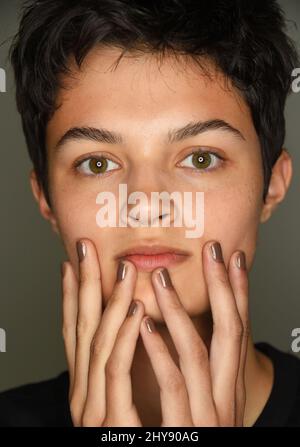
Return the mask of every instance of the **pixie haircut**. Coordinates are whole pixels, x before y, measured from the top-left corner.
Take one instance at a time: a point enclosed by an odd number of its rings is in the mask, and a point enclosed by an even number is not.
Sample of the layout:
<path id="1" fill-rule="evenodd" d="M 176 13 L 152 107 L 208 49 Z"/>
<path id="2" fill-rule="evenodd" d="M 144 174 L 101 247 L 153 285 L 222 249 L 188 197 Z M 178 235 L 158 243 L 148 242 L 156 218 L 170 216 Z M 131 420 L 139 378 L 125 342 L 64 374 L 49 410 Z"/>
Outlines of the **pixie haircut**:
<path id="1" fill-rule="evenodd" d="M 59 89 L 63 88 L 60 75 L 70 74 L 69 58 L 73 57 L 79 69 L 88 52 L 95 46 L 113 46 L 122 50 L 117 64 L 126 52 L 143 51 L 163 57 L 167 53 L 187 56 L 200 65 L 203 57 L 210 60 L 241 93 L 251 112 L 252 119 L 260 142 L 263 164 L 264 187 L 262 200 L 265 201 L 273 166 L 281 153 L 285 135 L 284 105 L 291 87 L 292 71 L 298 64 L 298 54 L 294 43 L 287 35 L 284 13 L 275 0 L 95 0 L 32 0 L 23 2 L 22 15 L 18 32 L 14 36 L 9 55 L 16 81 L 16 100 L 30 157 L 36 172 L 38 181 L 51 208 L 51 198 L 49 192 L 47 155 L 45 138 L 47 124 L 56 110 L 55 102 Z"/>

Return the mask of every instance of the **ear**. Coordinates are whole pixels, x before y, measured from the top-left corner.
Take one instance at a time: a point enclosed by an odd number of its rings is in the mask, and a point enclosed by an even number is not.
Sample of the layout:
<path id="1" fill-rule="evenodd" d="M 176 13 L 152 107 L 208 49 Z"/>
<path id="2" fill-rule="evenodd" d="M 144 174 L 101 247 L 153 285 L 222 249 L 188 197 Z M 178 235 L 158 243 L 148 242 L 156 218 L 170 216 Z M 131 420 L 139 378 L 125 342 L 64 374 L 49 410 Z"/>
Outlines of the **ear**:
<path id="1" fill-rule="evenodd" d="M 269 186 L 267 195 L 261 213 L 260 222 L 263 223 L 267 221 L 273 213 L 280 202 L 284 199 L 287 192 L 289 188 L 291 181 L 293 172 L 292 167 L 292 162 L 291 158 L 286 149 L 283 149 L 280 156 L 273 167 Z"/>
<path id="2" fill-rule="evenodd" d="M 54 215 L 46 200 L 43 189 L 40 186 L 37 179 L 36 173 L 34 169 L 30 172 L 30 181 L 32 192 L 38 204 L 41 215 L 47 220 L 49 220 L 52 227 L 53 231 L 59 234 L 59 232 L 55 216 Z"/>

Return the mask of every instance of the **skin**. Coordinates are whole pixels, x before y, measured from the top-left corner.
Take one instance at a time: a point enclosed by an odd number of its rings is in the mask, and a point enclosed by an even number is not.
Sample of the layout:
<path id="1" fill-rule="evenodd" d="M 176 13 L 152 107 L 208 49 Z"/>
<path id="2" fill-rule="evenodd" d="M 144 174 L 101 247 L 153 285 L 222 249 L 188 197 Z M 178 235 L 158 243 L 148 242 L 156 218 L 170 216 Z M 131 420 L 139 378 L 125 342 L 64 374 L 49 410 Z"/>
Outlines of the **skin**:
<path id="1" fill-rule="evenodd" d="M 82 424 L 84 405 L 89 401 L 83 425 L 94 425 L 96 412 L 103 403 L 99 397 L 92 402 L 88 393 L 95 394 L 96 380 L 90 385 L 91 377 L 87 377 L 90 361 L 93 371 L 102 370 L 117 340 L 111 331 L 111 346 L 98 350 L 98 364 L 90 353 L 90 346 L 102 318 L 92 320 L 91 308 L 101 314 L 113 297 L 118 263 L 116 255 L 134 244 L 150 242 L 178 247 L 191 253 L 185 262 L 168 268 L 179 304 L 178 333 L 191 334 L 191 326 L 199 336 L 192 339 L 195 350 L 204 344 L 209 351 L 212 338 L 212 310 L 216 295 L 227 296 L 226 306 L 234 309 L 220 326 L 219 344 L 224 343 L 228 328 L 237 327 L 240 343 L 232 343 L 236 348 L 226 348 L 240 359 L 243 336 L 250 328 L 246 317 L 237 312 L 241 301 L 248 301 L 247 276 L 253 264 L 260 223 L 266 222 L 287 193 L 292 177 L 292 160 L 285 149 L 274 166 L 266 203 L 262 201 L 263 181 L 261 150 L 248 106 L 240 94 L 207 59 L 204 64 L 211 74 L 209 78 L 189 60 L 183 58 L 180 65 L 172 56 L 166 56 L 159 68 L 155 55 L 138 54 L 123 57 L 115 71 L 109 69 L 121 52 L 113 48 L 96 48 L 89 53 L 79 71 L 70 59 L 73 76 L 62 79 L 67 89 L 58 91 L 57 102 L 60 106 L 47 126 L 46 144 L 49 163 L 49 180 L 52 209 L 48 206 L 33 169 L 30 177 L 31 187 L 41 213 L 61 239 L 68 257 L 65 289 L 63 302 L 74 304 L 65 306 L 64 336 L 72 385 L 70 390 L 71 406 L 77 426 Z M 126 288 L 128 296 L 115 310 L 114 324 L 119 328 L 126 322 L 126 312 L 133 297 L 140 302 L 139 312 L 131 321 L 139 321 L 140 338 L 137 331 L 127 344 L 127 350 L 135 344 L 131 368 L 132 389 L 139 422 L 148 426 L 160 424 L 162 414 L 161 389 L 153 363 L 159 345 L 168 347 L 172 363 L 165 352 L 164 363 L 167 372 L 176 365 L 183 368 L 189 362 L 180 363 L 182 354 L 174 342 L 175 335 L 167 322 L 169 311 L 161 301 L 154 282 L 155 272 L 137 272 L 135 280 Z M 184 228 L 98 228 L 94 220 L 99 207 L 95 200 L 99 191 L 111 191 L 117 195 L 119 183 L 127 183 L 128 192 L 143 191 L 148 195 L 152 191 L 203 191 L 205 198 L 205 225 L 203 237 L 197 239 L 184 238 Z M 273 369 L 270 360 L 255 349 L 249 333 L 245 358 L 245 374 L 242 374 L 246 389 L 246 406 L 238 413 L 244 425 L 253 425 L 269 396 L 273 381 Z M 178 143 L 166 144 L 164 139 L 169 129 L 182 126 L 193 120 L 222 119 L 243 133 L 244 140 L 222 130 L 211 130 Z M 68 129 L 76 126 L 102 127 L 123 133 L 125 144 L 111 145 L 85 139 L 70 141 L 58 152 L 54 146 Z M 119 164 L 118 168 L 98 177 L 74 170 L 73 163 L 84 155 L 101 156 L 103 150 L 108 158 Z M 179 167 L 178 163 L 200 147 L 216 152 L 225 159 L 214 170 L 198 172 L 196 168 Z M 81 292 L 82 272 L 76 250 L 77 240 L 84 240 L 91 257 L 89 266 L 94 272 L 85 292 Z M 225 269 L 214 282 L 216 286 L 209 288 L 209 275 L 218 276 L 217 266 L 208 261 L 211 241 L 219 241 L 222 247 Z M 181 409 L 185 415 L 184 421 L 178 417 L 180 412 L 172 400 L 174 390 L 166 401 L 175 413 L 168 416 L 168 421 L 190 423 L 192 419 L 187 406 Z M 142 323 L 145 314 L 155 321 L 159 333 L 152 345 Z M 238 250 L 246 254 L 247 272 L 236 270 L 234 262 Z M 82 330 L 76 329 L 77 315 L 91 315 L 83 319 Z M 203 421 L 203 409 L 194 410 L 194 419 Z M 195 370 L 207 377 L 208 368 L 195 365 Z M 227 414 L 233 399 L 222 395 L 219 401 L 227 402 Z M 208 423 L 214 424 L 216 418 L 212 409 Z M 238 366 L 231 371 L 231 377 L 239 376 Z M 222 421 L 234 425 L 234 421 L 223 416 Z M 188 376 L 183 380 L 196 386 L 197 380 L 189 381 Z M 217 367 L 225 368 L 226 356 Z M 103 394 L 98 384 L 98 396 Z M 236 326 L 229 321 L 238 321 Z"/>

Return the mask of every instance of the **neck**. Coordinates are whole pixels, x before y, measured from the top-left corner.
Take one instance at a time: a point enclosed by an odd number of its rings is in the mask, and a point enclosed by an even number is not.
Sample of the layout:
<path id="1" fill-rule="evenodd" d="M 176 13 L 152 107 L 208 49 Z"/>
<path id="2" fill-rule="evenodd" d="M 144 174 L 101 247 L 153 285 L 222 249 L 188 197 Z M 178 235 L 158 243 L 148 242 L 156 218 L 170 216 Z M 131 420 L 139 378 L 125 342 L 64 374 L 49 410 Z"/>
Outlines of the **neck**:
<path id="1" fill-rule="evenodd" d="M 143 426 L 161 426 L 161 416 L 160 391 L 150 361 L 142 340 L 139 335 L 131 372 L 133 393 L 133 400 L 135 404 Z M 244 421 L 244 426 L 252 426 L 255 422 L 262 410 L 270 394 L 273 381 L 273 370 L 271 360 L 256 350 L 251 337 L 249 337 L 245 370 L 246 402 Z M 209 313 L 191 319 L 200 336 L 209 350 L 210 343 L 212 335 L 212 321 L 211 314 Z M 176 365 L 179 367 L 179 361 L 177 352 L 167 327 L 164 323 L 156 323 L 157 329 L 165 342 Z"/>

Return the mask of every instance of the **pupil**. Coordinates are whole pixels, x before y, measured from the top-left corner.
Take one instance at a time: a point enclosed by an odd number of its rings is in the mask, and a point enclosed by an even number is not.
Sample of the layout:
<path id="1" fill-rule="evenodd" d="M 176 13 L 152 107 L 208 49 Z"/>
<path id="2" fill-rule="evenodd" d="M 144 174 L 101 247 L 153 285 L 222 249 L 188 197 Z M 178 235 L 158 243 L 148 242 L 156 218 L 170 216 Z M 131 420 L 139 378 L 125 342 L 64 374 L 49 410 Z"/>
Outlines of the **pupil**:
<path id="1" fill-rule="evenodd" d="M 210 165 L 211 159 L 209 153 L 202 154 L 196 153 L 193 156 L 193 162 L 194 166 L 200 169 L 206 168 Z"/>
<path id="2" fill-rule="evenodd" d="M 105 172 L 107 167 L 107 162 L 105 158 L 101 159 L 103 160 L 95 159 L 91 159 L 90 164 L 89 163 L 91 171 L 95 173 L 96 174 Z"/>

